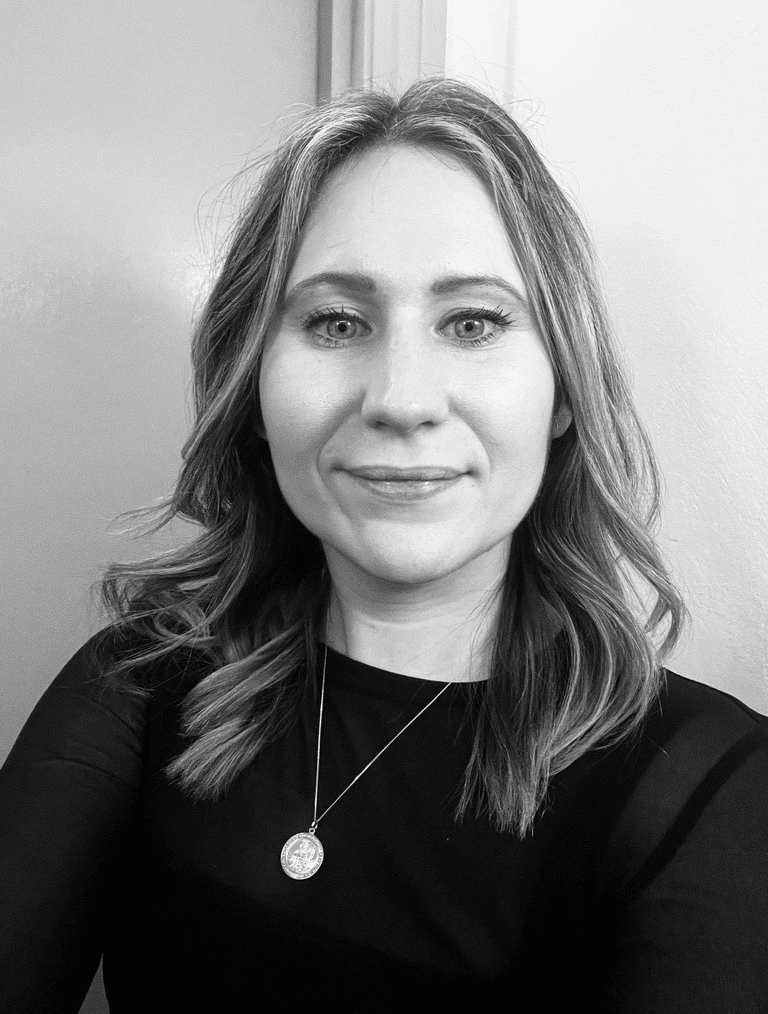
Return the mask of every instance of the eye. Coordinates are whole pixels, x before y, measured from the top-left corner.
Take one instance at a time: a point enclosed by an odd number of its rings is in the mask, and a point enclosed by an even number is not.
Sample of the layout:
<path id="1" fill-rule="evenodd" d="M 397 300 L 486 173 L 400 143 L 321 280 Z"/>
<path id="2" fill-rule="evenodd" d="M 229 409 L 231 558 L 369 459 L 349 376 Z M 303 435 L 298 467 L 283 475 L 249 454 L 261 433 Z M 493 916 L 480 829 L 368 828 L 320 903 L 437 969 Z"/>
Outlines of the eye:
<path id="1" fill-rule="evenodd" d="M 484 336 L 485 326 L 485 319 L 478 317 L 463 317 L 454 321 L 453 324 L 456 336 L 462 339 L 472 339 Z"/>
<path id="2" fill-rule="evenodd" d="M 488 344 L 502 331 L 512 324 L 515 318 L 512 314 L 505 313 L 501 307 L 491 308 L 465 308 L 453 314 L 446 325 L 450 328 L 449 336 L 458 340 L 461 344 L 472 347 Z"/>
<path id="3" fill-rule="evenodd" d="M 357 333 L 358 325 L 356 320 L 349 318 L 340 317 L 335 319 L 329 318 L 325 323 L 329 336 L 338 339 L 353 338 Z"/>
<path id="4" fill-rule="evenodd" d="M 302 321 L 303 326 L 308 330 L 312 331 L 314 335 L 321 343 L 335 347 L 345 344 L 351 340 L 369 334 L 370 330 L 363 320 L 354 312 L 346 311 L 342 306 L 339 310 L 327 307 L 311 314 Z"/>

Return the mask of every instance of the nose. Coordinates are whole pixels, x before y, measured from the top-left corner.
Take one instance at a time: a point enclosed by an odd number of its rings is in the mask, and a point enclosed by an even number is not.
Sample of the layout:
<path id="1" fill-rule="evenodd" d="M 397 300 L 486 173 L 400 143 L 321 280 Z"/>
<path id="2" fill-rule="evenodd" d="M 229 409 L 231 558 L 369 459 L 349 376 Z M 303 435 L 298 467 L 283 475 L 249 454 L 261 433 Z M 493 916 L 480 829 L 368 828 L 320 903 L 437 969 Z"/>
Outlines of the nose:
<path id="1" fill-rule="evenodd" d="M 386 338 L 380 345 L 370 363 L 362 409 L 364 423 L 375 428 L 387 428 L 403 434 L 411 433 L 422 427 L 434 427 L 445 421 L 449 415 L 449 396 L 445 365 L 439 359 L 429 337 L 416 335 L 413 331 Z"/>

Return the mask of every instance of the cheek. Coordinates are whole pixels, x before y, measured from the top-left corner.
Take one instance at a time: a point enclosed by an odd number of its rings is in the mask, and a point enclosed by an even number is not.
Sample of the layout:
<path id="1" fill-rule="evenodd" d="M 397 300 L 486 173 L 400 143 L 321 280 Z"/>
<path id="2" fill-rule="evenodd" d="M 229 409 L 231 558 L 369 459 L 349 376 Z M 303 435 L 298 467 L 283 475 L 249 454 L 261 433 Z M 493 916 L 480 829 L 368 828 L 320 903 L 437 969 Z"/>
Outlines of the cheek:
<path id="1" fill-rule="evenodd" d="M 272 350 L 265 354 L 259 379 L 259 395 L 260 407 L 266 438 L 272 450 L 273 458 L 280 459 L 312 444 L 314 436 L 326 414 L 325 400 L 322 395 L 322 386 L 312 382 L 312 373 L 302 364 L 294 361 L 296 357 L 287 352 Z"/>
<path id="2" fill-rule="evenodd" d="M 265 354 L 259 379 L 259 398 L 265 438 L 268 443 L 278 483 L 287 502 L 296 515 L 312 530 L 311 518 L 306 511 L 318 510 L 318 502 L 327 499 L 320 475 L 320 459 L 323 451 L 339 427 L 344 408 L 340 386 L 316 358 L 287 340 L 275 346 Z"/>
<path id="3" fill-rule="evenodd" d="M 529 369 L 506 371 L 500 368 L 491 379 L 487 377 L 480 396 L 474 398 L 473 426 L 486 447 L 491 459 L 491 464 L 515 460 L 521 463 L 529 462 L 533 465 L 545 458 L 549 445 L 555 393 L 554 377 L 548 361 L 537 357 Z"/>

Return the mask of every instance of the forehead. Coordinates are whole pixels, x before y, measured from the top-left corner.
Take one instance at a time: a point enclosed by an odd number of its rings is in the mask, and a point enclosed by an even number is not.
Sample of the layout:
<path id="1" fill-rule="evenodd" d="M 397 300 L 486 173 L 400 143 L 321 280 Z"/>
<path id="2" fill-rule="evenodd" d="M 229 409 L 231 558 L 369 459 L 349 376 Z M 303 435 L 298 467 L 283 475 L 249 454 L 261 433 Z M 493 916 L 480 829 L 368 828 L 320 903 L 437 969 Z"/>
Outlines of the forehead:
<path id="1" fill-rule="evenodd" d="M 324 185 L 302 231 L 299 248 L 287 282 L 289 286 L 318 271 L 361 270 L 394 284 L 412 285 L 421 279 L 425 284 L 439 274 L 500 274 L 519 287 L 524 287 L 510 238 L 483 183 L 473 172 L 449 155 L 411 146 L 397 145 L 368 151 L 336 170 Z"/>

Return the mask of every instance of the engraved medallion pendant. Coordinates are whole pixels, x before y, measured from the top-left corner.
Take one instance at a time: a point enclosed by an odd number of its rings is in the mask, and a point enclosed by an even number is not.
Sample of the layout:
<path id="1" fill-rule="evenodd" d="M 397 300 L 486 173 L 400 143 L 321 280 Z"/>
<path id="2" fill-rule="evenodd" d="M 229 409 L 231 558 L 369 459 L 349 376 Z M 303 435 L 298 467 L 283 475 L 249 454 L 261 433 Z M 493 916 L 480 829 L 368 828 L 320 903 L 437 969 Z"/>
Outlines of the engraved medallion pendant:
<path id="1" fill-rule="evenodd" d="M 317 837 L 312 833 L 298 833 L 286 841 L 281 853 L 281 863 L 284 871 L 289 877 L 299 880 L 307 879 L 315 874 L 322 864 L 324 853 L 323 846 Z"/>
<path id="2" fill-rule="evenodd" d="M 321 686 L 315 775 L 313 819 L 308 831 L 296 834 L 287 840 L 281 852 L 281 864 L 286 875 L 293 879 L 302 880 L 312 877 L 318 870 L 323 862 L 324 854 L 323 846 L 314 833 L 319 823 L 336 803 L 345 795 L 377 760 L 452 684 L 448 682 L 393 736 L 325 809 L 318 817 L 318 801 L 321 743 L 328 648 L 326 643 L 323 664 Z"/>

